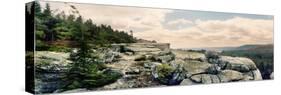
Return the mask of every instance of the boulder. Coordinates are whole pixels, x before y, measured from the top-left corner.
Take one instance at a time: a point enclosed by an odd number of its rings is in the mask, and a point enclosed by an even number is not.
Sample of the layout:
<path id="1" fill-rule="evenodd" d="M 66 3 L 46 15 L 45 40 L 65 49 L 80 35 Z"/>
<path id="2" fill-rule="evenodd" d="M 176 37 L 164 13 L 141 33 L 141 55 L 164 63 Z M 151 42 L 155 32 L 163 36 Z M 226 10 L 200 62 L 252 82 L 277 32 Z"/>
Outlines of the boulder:
<path id="1" fill-rule="evenodd" d="M 204 62 L 189 60 L 191 61 L 185 61 L 185 63 L 183 63 L 183 66 L 184 68 L 188 73 L 194 75 L 192 74 L 206 73 L 208 68 L 211 68 L 212 64 L 211 64 Z"/>
<path id="2" fill-rule="evenodd" d="M 254 81 L 255 80 L 262 80 L 262 76 L 259 70 L 258 69 L 250 72 L 254 73 L 253 74 Z"/>
<path id="3" fill-rule="evenodd" d="M 107 51 L 103 57 L 105 63 L 110 63 L 118 61 L 119 60 L 117 59 L 121 57 L 119 53 L 120 52 L 116 52 L 112 50 L 109 50 L 108 53 Z"/>
<path id="4" fill-rule="evenodd" d="M 221 71 L 221 67 L 220 67 L 216 64 L 212 64 L 212 66 L 208 67 L 206 70 L 207 73 L 210 74 L 217 74 Z"/>
<path id="5" fill-rule="evenodd" d="M 212 83 L 220 83 L 221 80 L 220 79 L 217 75 L 205 74 L 197 74 L 199 75 L 194 75 L 190 77 L 191 80 L 197 83 L 209 84 Z"/>
<path id="6" fill-rule="evenodd" d="M 262 77 L 260 72 L 257 68 L 257 70 L 255 70 L 243 73 L 244 77 L 243 81 L 244 80 L 246 81 L 251 80 L 262 80 Z"/>
<path id="7" fill-rule="evenodd" d="M 220 56 L 218 60 L 218 62 L 219 66 L 223 69 L 235 70 L 241 72 L 248 72 L 254 70 L 258 69 L 257 68 L 255 64 L 251 59 L 240 57 L 236 57 L 224 56 Z"/>
<path id="8" fill-rule="evenodd" d="M 237 71 L 231 70 L 224 70 L 222 71 L 218 74 L 219 78 L 221 81 L 221 82 L 225 82 L 238 81 L 243 79 L 244 78 L 243 74 Z"/>

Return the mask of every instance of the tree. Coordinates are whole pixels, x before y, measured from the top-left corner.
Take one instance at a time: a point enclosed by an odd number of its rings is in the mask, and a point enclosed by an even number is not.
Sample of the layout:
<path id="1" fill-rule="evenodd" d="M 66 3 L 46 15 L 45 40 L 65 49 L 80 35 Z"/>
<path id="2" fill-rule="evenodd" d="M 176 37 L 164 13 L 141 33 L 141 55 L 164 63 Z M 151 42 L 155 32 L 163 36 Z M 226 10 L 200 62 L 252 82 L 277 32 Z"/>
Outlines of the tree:
<path id="1" fill-rule="evenodd" d="M 43 13 L 45 17 L 49 17 L 52 16 L 52 12 L 51 11 L 50 6 L 47 2 L 46 7 L 46 8 L 43 12 Z"/>
<path id="2" fill-rule="evenodd" d="M 35 16 L 41 17 L 42 13 L 41 15 L 41 7 L 38 1 L 34 1 L 34 8 Z"/>
<path id="3" fill-rule="evenodd" d="M 78 40 L 79 44 L 78 48 L 79 47 L 77 51 L 72 51 L 70 55 L 70 60 L 72 61 L 70 70 L 69 71 L 66 78 L 66 82 L 67 80 L 68 82 L 64 89 L 66 90 L 70 89 L 81 88 L 85 88 L 89 89 L 98 87 L 107 84 L 111 83 L 115 81 L 120 77 L 123 76 L 119 73 L 105 70 L 103 70 L 107 68 L 99 60 L 98 54 L 92 50 L 92 48 L 89 44 L 90 37 L 88 33 L 84 33 L 86 32 L 84 28 L 83 27 L 79 27 L 81 28 L 79 32 L 77 32 L 81 34 L 80 35 Z M 83 20 L 81 19 L 80 19 L 81 21 Z"/>
<path id="4" fill-rule="evenodd" d="M 79 36 L 83 38 L 82 34 L 88 37 L 88 41 L 92 44 L 97 47 L 102 46 L 108 46 L 113 43 L 132 43 L 136 41 L 132 36 L 127 33 L 128 32 L 115 30 L 109 25 L 105 25 L 105 24 L 98 25 L 94 24 L 92 20 L 90 19 L 84 21 L 82 16 L 78 15 L 79 16 L 74 16 L 77 14 L 73 14 L 67 15 L 63 12 L 62 12 L 58 14 L 54 14 L 51 9 L 51 6 L 47 3 L 45 8 L 42 11 L 39 3 L 35 3 L 35 9 L 37 14 L 35 15 L 36 29 L 36 35 L 37 41 L 36 41 L 38 49 L 36 50 L 49 50 L 53 51 L 54 50 L 60 50 L 58 51 L 62 50 L 57 48 L 59 47 L 51 44 L 55 43 L 56 41 L 60 41 L 60 48 L 65 49 L 63 48 L 68 48 L 66 51 L 68 51 L 70 46 L 71 47 L 76 47 L 79 39 L 80 39 Z M 72 6 L 77 11 L 78 11 L 76 7 Z M 65 42 L 71 42 L 71 44 L 67 43 L 62 43 Z M 69 47 L 65 47 L 65 46 L 69 46 Z"/>

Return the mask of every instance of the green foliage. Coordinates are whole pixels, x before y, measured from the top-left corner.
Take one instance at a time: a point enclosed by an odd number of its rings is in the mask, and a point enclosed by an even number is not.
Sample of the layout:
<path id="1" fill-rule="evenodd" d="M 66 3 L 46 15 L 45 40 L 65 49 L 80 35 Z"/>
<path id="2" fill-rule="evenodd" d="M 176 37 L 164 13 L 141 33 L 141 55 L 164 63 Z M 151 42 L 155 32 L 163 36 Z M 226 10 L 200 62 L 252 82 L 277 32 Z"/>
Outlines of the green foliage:
<path id="1" fill-rule="evenodd" d="M 90 35 L 85 34 L 83 30 L 82 30 L 80 35 L 81 35 L 79 39 L 79 47 L 77 51 L 72 51 L 70 55 L 70 60 L 72 61 L 71 68 L 68 73 L 66 78 L 67 84 L 64 88 L 66 90 L 68 90 L 78 88 L 85 88 L 90 89 L 98 87 L 114 82 L 123 75 L 120 74 L 120 73 L 115 72 L 106 70 L 106 68 L 99 60 L 98 54 L 92 50 L 92 49 L 88 42 L 89 38 L 87 37 Z"/>
<path id="2" fill-rule="evenodd" d="M 105 68 L 106 68 L 103 64 L 99 62 L 99 59 L 95 52 L 92 51 L 89 45 L 87 45 L 86 41 L 81 41 L 81 42 L 79 50 L 75 52 L 76 51 L 71 52 L 70 59 L 73 63 L 71 64 L 71 68 L 68 74 L 67 75 L 66 80 L 68 83 L 65 87 L 64 89 L 67 90 L 78 88 L 85 88 L 89 89 L 98 87 L 114 82 L 123 75 L 120 74 L 120 73 L 110 71 L 106 71 Z"/>
<path id="3" fill-rule="evenodd" d="M 158 65 L 156 68 L 157 71 L 160 78 L 164 78 L 168 76 L 172 75 L 172 74 L 175 69 L 173 68 L 171 68 L 173 67 L 167 64 L 161 64 L 163 65 Z"/>
<path id="4" fill-rule="evenodd" d="M 53 13 L 50 7 L 51 7 L 47 2 L 46 7 L 42 11 L 39 2 L 35 2 L 35 8 L 36 12 L 35 16 L 36 30 L 36 40 L 40 40 L 40 45 L 36 47 L 38 51 L 39 50 L 48 50 L 53 46 L 55 46 L 51 44 L 54 43 L 58 41 L 74 41 L 78 42 L 78 41 L 81 36 L 81 34 L 83 34 L 87 35 L 89 43 L 94 45 L 97 46 L 107 46 L 108 44 L 117 43 L 133 43 L 137 40 L 135 38 L 123 31 L 120 31 L 112 29 L 111 26 L 107 25 L 95 25 L 91 19 L 84 21 L 82 16 L 77 17 L 73 14 L 67 15 L 63 12 L 56 14 Z M 70 6 L 75 9 L 76 9 L 75 6 Z M 44 46 L 46 45 L 50 47 L 49 48 Z M 62 45 L 65 47 L 68 45 Z M 57 49 L 50 49 L 52 50 L 56 50 Z"/>

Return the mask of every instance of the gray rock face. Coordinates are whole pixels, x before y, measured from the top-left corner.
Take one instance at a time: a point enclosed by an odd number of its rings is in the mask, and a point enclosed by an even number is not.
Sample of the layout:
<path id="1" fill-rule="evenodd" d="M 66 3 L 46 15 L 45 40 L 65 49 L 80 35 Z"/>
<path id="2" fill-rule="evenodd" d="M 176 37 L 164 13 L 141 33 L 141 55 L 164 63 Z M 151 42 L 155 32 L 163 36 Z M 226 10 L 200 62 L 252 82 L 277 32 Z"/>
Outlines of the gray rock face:
<path id="1" fill-rule="evenodd" d="M 239 81 L 258 80 L 262 80 L 261 74 L 253 61 L 247 58 L 237 57 L 224 56 L 220 56 L 219 53 L 215 52 L 209 52 L 207 51 L 205 55 L 208 61 L 209 62 L 200 61 L 193 59 L 183 60 L 179 61 L 181 58 L 176 59 L 177 61 L 173 61 L 173 62 L 181 64 L 183 64 L 184 69 L 187 71 L 187 79 L 191 80 L 192 82 L 187 81 L 187 83 L 182 83 L 184 84 L 201 83 L 205 84 L 214 83 L 228 82 Z M 177 53 L 176 52 L 176 57 L 177 55 L 181 53 Z"/>
<path id="2" fill-rule="evenodd" d="M 238 81 L 243 79 L 243 74 L 237 71 L 231 70 L 225 70 L 221 72 L 218 74 L 218 75 L 221 81 L 221 82 L 225 82 Z"/>
<path id="3" fill-rule="evenodd" d="M 219 66 L 220 66 L 224 69 L 237 70 L 235 71 L 245 72 L 249 72 L 251 70 L 256 70 L 257 68 L 254 62 L 251 60 L 247 58 L 237 57 L 221 56 L 220 57 L 218 60 L 218 62 Z"/>
<path id="4" fill-rule="evenodd" d="M 156 61 L 163 63 L 167 63 L 175 59 L 175 54 L 174 54 L 169 50 L 165 50 L 163 51 L 158 53 L 157 55 L 153 56 L 153 59 Z"/>
<path id="5" fill-rule="evenodd" d="M 110 63 L 118 61 L 118 58 L 120 58 L 120 56 L 119 52 L 113 51 L 114 50 L 110 50 L 108 51 L 103 55 L 103 59 L 105 60 L 102 60 L 106 63 Z"/>
<path id="6" fill-rule="evenodd" d="M 187 60 L 193 60 L 203 62 L 207 62 L 207 58 L 206 58 L 205 54 L 197 52 L 193 52 L 182 50 L 172 50 L 172 52 L 176 55 L 176 59 Z"/>
<path id="7" fill-rule="evenodd" d="M 219 74 L 217 73 L 221 72 L 221 67 L 220 67 L 216 64 L 212 64 L 212 66 L 208 67 L 206 70 L 207 73 L 210 74 Z"/>
<path id="8" fill-rule="evenodd" d="M 253 75 L 254 80 L 262 80 L 262 77 L 260 72 L 257 68 L 257 70 L 251 71 Z"/>
<path id="9" fill-rule="evenodd" d="M 101 53 L 100 56 L 107 67 L 111 69 L 116 71 L 120 71 L 123 76 L 115 82 L 101 87 L 93 89 L 96 90 L 105 90 L 127 88 L 150 87 L 154 86 L 177 85 L 185 85 L 202 84 L 219 83 L 239 81 L 262 80 L 261 74 L 253 61 L 247 58 L 237 57 L 224 56 L 220 56 L 218 52 L 212 52 L 214 51 L 204 53 L 195 51 L 175 50 L 169 49 L 166 44 L 159 44 L 155 43 L 151 44 L 147 43 L 143 44 L 122 44 L 114 45 L 111 49 L 98 50 L 96 51 Z M 61 77 L 63 76 L 64 72 L 68 70 L 68 63 L 71 63 L 67 59 L 70 55 L 66 53 L 44 52 L 38 52 L 36 58 L 36 67 L 39 75 L 35 83 L 38 85 L 36 89 L 39 92 L 53 92 L 58 89 L 61 85 Z M 83 91 L 86 89 L 77 89 L 73 92 L 79 91 Z M 49 91 L 42 91 L 47 88 Z M 273 78 L 273 72 L 272 75 Z"/>
<path id="10" fill-rule="evenodd" d="M 193 75 L 194 74 L 206 73 L 208 68 L 211 68 L 212 64 L 211 64 L 204 62 L 196 61 L 190 60 L 192 61 L 185 61 L 185 63 L 183 63 L 183 66 L 184 68 L 188 73 Z"/>
<path id="11" fill-rule="evenodd" d="M 36 70 L 35 79 L 35 93 L 51 93 L 62 87 L 63 83 L 62 79 L 68 69 L 68 63 L 70 63 L 71 62 L 66 59 L 69 57 L 69 54 L 67 53 L 46 52 L 42 51 L 42 52 L 37 51 L 35 54 L 35 72 Z"/>
<path id="12" fill-rule="evenodd" d="M 190 77 L 191 80 L 196 83 L 210 84 L 211 83 L 220 83 L 221 82 L 220 78 L 216 75 L 208 74 L 198 74 L 200 75 L 195 75 Z"/>

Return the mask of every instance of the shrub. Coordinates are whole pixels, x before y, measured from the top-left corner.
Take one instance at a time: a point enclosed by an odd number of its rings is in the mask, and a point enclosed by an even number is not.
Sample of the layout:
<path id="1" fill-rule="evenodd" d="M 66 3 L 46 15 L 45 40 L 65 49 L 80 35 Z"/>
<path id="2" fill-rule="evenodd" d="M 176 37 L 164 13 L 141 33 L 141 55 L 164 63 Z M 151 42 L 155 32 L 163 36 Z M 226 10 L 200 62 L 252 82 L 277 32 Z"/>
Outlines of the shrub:
<path id="1" fill-rule="evenodd" d="M 173 67 L 167 64 L 161 64 L 163 65 L 158 65 L 156 68 L 156 70 L 158 73 L 159 78 L 164 78 L 171 75 L 173 73 L 174 69 Z"/>

